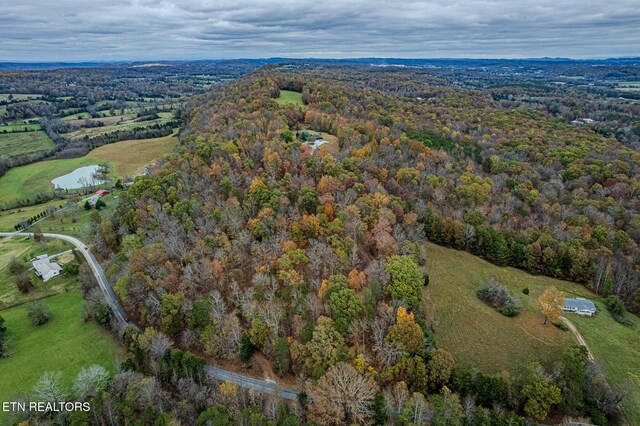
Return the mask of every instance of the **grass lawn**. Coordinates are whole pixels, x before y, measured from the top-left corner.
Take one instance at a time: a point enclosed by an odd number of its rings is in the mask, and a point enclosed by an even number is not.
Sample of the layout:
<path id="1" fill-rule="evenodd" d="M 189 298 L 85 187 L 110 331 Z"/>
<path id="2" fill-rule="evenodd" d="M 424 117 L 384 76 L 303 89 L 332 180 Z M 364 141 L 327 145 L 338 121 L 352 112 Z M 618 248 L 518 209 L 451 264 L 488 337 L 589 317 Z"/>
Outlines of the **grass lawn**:
<path id="1" fill-rule="evenodd" d="M 12 126 L 8 126 L 4 127 L 0 127 L 0 151 L 2 155 L 13 156 L 47 150 L 53 147 L 54 144 L 44 131 L 17 132 L 13 133 L 2 133 L 2 130 Z M 24 126 L 32 126 L 30 125 L 21 125 Z"/>
<path id="2" fill-rule="evenodd" d="M 284 90 L 280 90 L 280 96 L 274 100 L 280 105 L 293 104 L 296 106 L 304 106 L 302 102 L 302 94 L 299 92 Z"/>
<path id="3" fill-rule="evenodd" d="M 8 336 L 8 351 L 12 353 L 12 357 L 0 360 L 0 401 L 15 401 L 14 397 L 19 394 L 30 394 L 33 387 L 45 371 L 62 371 L 62 385 L 69 387 L 82 368 L 95 364 L 99 364 L 110 370 L 115 370 L 116 359 L 123 357 L 123 353 L 109 333 L 92 323 L 86 323 L 83 318 L 83 298 L 80 292 L 69 292 L 47 298 L 43 301 L 52 311 L 52 319 L 42 326 L 33 326 L 27 317 L 27 310 L 25 305 L 0 311 L 0 315 L 4 318 Z M 0 413 L 0 424 L 3 421 Z"/>
<path id="4" fill-rule="evenodd" d="M 543 319 L 537 307 L 537 298 L 548 286 L 555 286 L 567 295 L 590 298 L 596 302 L 600 310 L 595 317 L 587 318 L 572 314 L 565 314 L 576 326 L 592 349 L 597 362 L 606 372 L 613 387 L 629 391 L 624 407 L 631 424 L 640 424 L 640 320 L 633 318 L 637 327 L 629 328 L 614 321 L 604 307 L 600 298 L 581 285 L 542 276 L 535 276 L 513 268 L 498 267 L 470 254 L 427 243 L 427 270 L 430 276 L 430 283 L 425 292 L 428 319 L 433 326 L 439 346 L 451 352 L 458 362 L 465 362 L 488 372 L 513 369 L 520 364 L 529 360 L 537 360 L 546 365 L 552 363 L 567 346 L 577 343 L 572 333 L 562 331 L 552 325 L 544 326 Z M 476 289 L 494 276 L 524 303 L 522 312 L 514 318 L 505 317 L 479 300 L 474 293 Z M 529 287 L 530 295 L 524 295 L 521 290 Z"/>
<path id="5" fill-rule="evenodd" d="M 72 159 L 52 160 L 44 161 L 10 169 L 0 180 L 0 209 L 4 206 L 25 199 L 33 199 L 40 193 L 48 193 L 54 190 L 50 180 L 70 172 L 80 167 L 102 163 L 108 163 L 113 166 L 114 176 L 132 176 L 140 172 L 142 168 L 164 154 L 170 152 L 177 143 L 177 138 L 169 136 L 168 137 L 119 142 L 102 146 L 92 151 L 86 156 Z"/>
<path id="6" fill-rule="evenodd" d="M 17 238 L 0 238 L 0 308 L 5 307 L 59 293 L 68 290 L 78 289 L 80 285 L 77 279 L 64 276 L 57 276 L 45 283 L 30 272 L 35 288 L 32 292 L 23 295 L 17 288 L 13 277 L 9 270 L 8 266 L 12 259 L 17 258 L 25 262 L 30 267 L 27 260 L 41 254 L 54 254 L 71 249 L 73 245 L 59 240 L 46 240 L 36 243 L 33 239 Z"/>

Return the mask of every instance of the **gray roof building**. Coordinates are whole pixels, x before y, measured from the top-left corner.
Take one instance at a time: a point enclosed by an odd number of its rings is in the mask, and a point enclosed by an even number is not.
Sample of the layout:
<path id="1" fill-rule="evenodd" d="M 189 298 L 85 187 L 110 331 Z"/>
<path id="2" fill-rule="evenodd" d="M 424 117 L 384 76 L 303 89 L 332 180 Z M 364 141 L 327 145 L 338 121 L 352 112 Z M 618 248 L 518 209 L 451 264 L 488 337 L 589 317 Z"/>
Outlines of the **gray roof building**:
<path id="1" fill-rule="evenodd" d="M 577 313 L 577 314 L 590 316 L 596 313 L 596 307 L 594 303 L 590 300 L 577 297 L 579 298 L 564 298 L 564 303 L 563 310 L 565 311 Z"/>

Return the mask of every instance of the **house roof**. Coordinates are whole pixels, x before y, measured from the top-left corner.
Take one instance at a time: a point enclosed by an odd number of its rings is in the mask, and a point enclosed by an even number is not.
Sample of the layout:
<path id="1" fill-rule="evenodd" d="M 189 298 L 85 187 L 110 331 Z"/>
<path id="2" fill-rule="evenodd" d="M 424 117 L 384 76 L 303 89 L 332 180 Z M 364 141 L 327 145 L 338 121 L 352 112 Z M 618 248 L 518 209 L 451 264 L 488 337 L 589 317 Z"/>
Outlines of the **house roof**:
<path id="1" fill-rule="evenodd" d="M 595 304 L 590 300 L 582 298 L 564 298 L 564 306 L 570 308 L 575 308 L 579 311 L 591 311 L 595 312 L 596 308 Z"/>
<path id="2" fill-rule="evenodd" d="M 32 262 L 33 266 L 38 273 L 43 277 L 53 270 L 58 272 L 62 269 L 59 264 L 50 262 L 48 258 L 46 259 L 37 259 Z"/>

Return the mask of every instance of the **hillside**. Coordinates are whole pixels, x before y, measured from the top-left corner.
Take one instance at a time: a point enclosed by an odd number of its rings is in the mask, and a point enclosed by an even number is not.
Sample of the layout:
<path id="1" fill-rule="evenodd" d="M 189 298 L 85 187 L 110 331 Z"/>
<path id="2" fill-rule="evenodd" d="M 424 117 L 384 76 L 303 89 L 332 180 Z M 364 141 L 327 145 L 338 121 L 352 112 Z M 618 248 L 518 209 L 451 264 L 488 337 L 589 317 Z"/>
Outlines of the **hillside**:
<path id="1" fill-rule="evenodd" d="M 308 417 L 320 423 L 337 414 L 345 422 L 364 422 L 372 412 L 358 414 L 330 404 L 331 381 L 341 374 L 366 382 L 372 393 L 357 396 L 370 403 L 377 389 L 395 393 L 401 387 L 429 399 L 429 404 L 459 404 L 462 397 L 474 398 L 489 411 L 497 405 L 508 408 L 509 416 L 543 419 L 549 415 L 584 414 L 599 422 L 620 422 L 617 394 L 590 365 L 571 334 L 543 324 L 535 303 L 540 292 L 554 281 L 479 261 L 467 270 L 454 265 L 455 255 L 430 256 L 433 246 L 424 251 L 424 240 L 465 249 L 496 264 L 586 283 L 596 271 L 616 278 L 632 264 L 637 249 L 632 198 L 622 197 L 615 202 L 619 221 L 609 229 L 600 223 L 612 210 L 610 179 L 630 185 L 639 163 L 637 154 L 615 141 L 562 123 L 540 112 L 503 110 L 483 92 L 447 87 L 433 88 L 410 73 L 400 78 L 390 72 L 311 71 L 287 74 L 268 68 L 193 101 L 180 147 L 150 175 L 139 179 L 121 199 L 117 213 L 105 226 L 125 233 L 115 244 L 107 231 L 97 233 L 96 242 L 116 254 L 108 274 L 126 310 L 143 327 L 153 327 L 186 349 L 205 355 L 207 360 L 241 368 L 254 355 L 269 360 L 275 373 L 306 387 L 309 397 Z M 520 314 L 510 319 L 477 302 L 473 290 L 496 275 L 517 296 L 528 286 Z M 631 273 L 608 288 L 636 310 L 637 274 Z M 334 150 L 315 150 L 301 135 L 309 132 L 336 137 Z M 393 94 L 395 90 L 431 93 L 429 102 Z M 555 284 L 583 295 L 589 293 L 582 284 Z M 607 285 L 604 279 L 593 286 L 601 293 Z M 585 191 L 584 173 L 594 176 Z M 486 393 L 486 383 L 501 391 Z M 292 102 L 294 92 L 305 106 Z M 444 387 L 456 391 L 452 401 Z"/>
<path id="2" fill-rule="evenodd" d="M 502 370 L 516 371 L 518 366 L 532 359 L 537 359 L 548 364 L 558 361 L 563 349 L 576 342 L 571 333 L 562 331 L 552 325 L 544 326 L 542 316 L 536 304 L 537 297 L 548 287 L 554 286 L 564 292 L 567 297 L 583 297 L 595 300 L 600 311 L 595 317 L 590 318 L 568 313 L 564 314 L 578 329 L 595 355 L 598 365 L 603 368 L 616 388 L 627 395 L 623 403 L 629 424 L 640 422 L 640 352 L 640 322 L 636 317 L 628 316 L 636 326 L 629 327 L 616 322 L 611 316 L 600 298 L 580 285 L 537 275 L 531 275 L 517 269 L 498 267 L 465 252 L 449 249 L 428 243 L 426 268 L 430 273 L 430 284 L 426 291 L 428 317 L 441 346 L 452 353 L 458 362 L 468 363 L 485 371 L 498 372 Z M 526 313 L 513 318 L 507 318 L 485 304 L 476 297 L 475 291 L 480 285 L 495 277 L 522 300 Z M 527 296 L 521 292 L 524 288 L 531 290 Z"/>

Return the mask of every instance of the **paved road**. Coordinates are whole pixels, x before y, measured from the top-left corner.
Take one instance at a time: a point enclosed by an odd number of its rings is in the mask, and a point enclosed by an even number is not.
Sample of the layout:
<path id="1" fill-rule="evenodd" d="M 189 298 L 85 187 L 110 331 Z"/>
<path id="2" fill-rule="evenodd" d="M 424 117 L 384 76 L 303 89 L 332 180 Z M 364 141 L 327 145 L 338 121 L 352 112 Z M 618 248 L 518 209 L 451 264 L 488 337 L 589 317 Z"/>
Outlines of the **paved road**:
<path id="1" fill-rule="evenodd" d="M 229 381 L 243 388 L 251 389 L 291 400 L 295 400 L 300 392 L 299 390 L 291 388 L 278 386 L 274 381 L 257 379 L 221 369 L 207 364 L 205 371 L 210 377 L 222 381 Z M 107 302 L 112 308 L 118 320 L 127 325 L 127 315 L 115 295 L 107 279 L 101 266 L 88 248 L 79 240 L 73 237 L 60 234 L 43 233 L 42 237 L 64 240 L 74 245 L 79 252 L 83 255 L 91 269 L 104 295 Z M 10 233 L 0 232 L 0 237 L 33 237 L 34 233 L 16 232 Z"/>
<path id="2" fill-rule="evenodd" d="M 300 392 L 299 390 L 287 387 L 280 386 L 273 381 L 257 379 L 217 368 L 217 367 L 206 365 L 205 370 L 209 376 L 221 381 L 229 381 L 241 387 L 250 389 L 278 396 L 285 399 L 291 400 L 295 400 Z"/>

